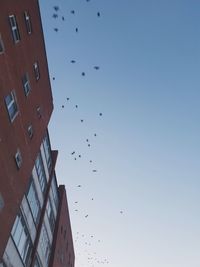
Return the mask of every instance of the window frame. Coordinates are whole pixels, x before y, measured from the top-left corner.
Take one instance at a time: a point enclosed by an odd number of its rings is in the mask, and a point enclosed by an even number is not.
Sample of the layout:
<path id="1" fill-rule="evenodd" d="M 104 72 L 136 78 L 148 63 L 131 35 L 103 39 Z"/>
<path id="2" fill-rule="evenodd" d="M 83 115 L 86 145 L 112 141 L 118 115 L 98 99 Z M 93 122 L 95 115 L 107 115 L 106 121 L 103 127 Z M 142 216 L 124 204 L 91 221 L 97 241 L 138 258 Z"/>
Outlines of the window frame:
<path id="1" fill-rule="evenodd" d="M 21 40 L 20 38 L 20 34 L 18 25 L 16 17 L 13 13 L 12 15 L 9 15 L 9 20 L 12 33 L 13 40 L 15 44 L 19 42 Z"/>
<path id="2" fill-rule="evenodd" d="M 13 122 L 16 117 L 17 116 L 19 112 L 17 102 L 16 95 L 14 90 L 12 90 L 5 98 L 5 102 L 8 114 L 11 122 Z M 7 100 L 10 95 L 11 101 L 10 100 L 9 104 Z M 14 108 L 14 114 L 13 111 L 9 109 Z"/>
<path id="3" fill-rule="evenodd" d="M 0 55 L 3 54 L 4 54 L 5 48 L 4 44 L 1 33 L 0 34 Z"/>
<path id="4" fill-rule="evenodd" d="M 40 70 L 38 61 L 37 61 L 33 63 L 33 64 L 34 75 L 36 80 L 37 82 L 40 78 Z"/>
<path id="5" fill-rule="evenodd" d="M 41 155 L 41 152 L 39 152 L 35 162 L 35 166 L 38 178 L 38 179 L 42 193 L 45 194 L 45 193 L 47 186 L 47 180 L 45 172 L 44 166 Z"/>
<path id="6" fill-rule="evenodd" d="M 26 196 L 28 204 L 30 208 L 31 213 L 34 221 L 36 225 L 38 225 L 41 212 L 41 208 L 37 192 L 35 185 L 35 184 L 32 177 L 31 176 L 31 181 L 29 185 L 29 187 L 26 193 Z M 32 192 L 30 191 L 31 189 L 32 191 Z"/>
<path id="7" fill-rule="evenodd" d="M 20 169 L 22 165 L 22 161 L 23 163 L 21 152 L 19 148 L 18 148 L 16 153 L 15 154 L 14 159 L 15 157 L 15 162 L 17 166 L 18 169 Z"/>
<path id="8" fill-rule="evenodd" d="M 24 11 L 24 16 L 26 27 L 27 32 L 29 35 L 32 34 L 32 25 L 30 15 L 28 11 Z"/>
<path id="9" fill-rule="evenodd" d="M 30 94 L 31 88 L 30 81 L 28 72 L 26 72 L 22 77 L 22 82 L 25 95 L 26 96 L 28 96 L 29 92 Z"/>
<path id="10" fill-rule="evenodd" d="M 15 245 L 18 252 L 23 263 L 27 266 L 30 261 L 31 257 L 31 253 L 33 246 L 28 229 L 24 219 L 21 213 L 19 213 L 16 217 L 11 232 L 11 237 Z M 20 226 L 19 224 L 20 222 Z"/>

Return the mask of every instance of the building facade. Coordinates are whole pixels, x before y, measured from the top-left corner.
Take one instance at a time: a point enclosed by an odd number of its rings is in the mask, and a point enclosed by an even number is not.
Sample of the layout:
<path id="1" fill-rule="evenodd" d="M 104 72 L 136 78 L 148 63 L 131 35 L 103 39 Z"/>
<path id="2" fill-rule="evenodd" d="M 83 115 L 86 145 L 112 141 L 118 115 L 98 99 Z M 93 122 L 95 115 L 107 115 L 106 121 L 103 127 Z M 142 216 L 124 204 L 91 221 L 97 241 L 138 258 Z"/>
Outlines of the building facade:
<path id="1" fill-rule="evenodd" d="M 24 267 L 29 266 L 34 267 L 61 266 L 74 267 L 74 250 L 66 196 L 64 186 L 58 187 L 55 171 L 55 167 L 57 156 L 57 151 L 52 151 L 47 127 L 53 110 L 53 101 L 49 77 L 45 47 L 38 0 L 2 0 L 0 4 L 0 128 L 0 267 Z M 61 225 L 65 235 L 65 252 L 59 254 L 60 248 L 63 244 L 60 239 Z"/>

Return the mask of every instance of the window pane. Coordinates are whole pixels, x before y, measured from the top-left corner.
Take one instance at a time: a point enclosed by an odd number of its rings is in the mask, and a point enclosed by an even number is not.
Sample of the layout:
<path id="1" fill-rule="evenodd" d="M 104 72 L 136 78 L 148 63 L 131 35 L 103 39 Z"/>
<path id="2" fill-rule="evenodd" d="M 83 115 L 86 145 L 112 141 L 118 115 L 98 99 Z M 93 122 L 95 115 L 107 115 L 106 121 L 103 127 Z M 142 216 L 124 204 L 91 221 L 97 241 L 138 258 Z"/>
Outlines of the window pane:
<path id="1" fill-rule="evenodd" d="M 30 206 L 31 211 L 35 222 L 37 223 L 38 221 L 39 214 L 40 210 L 39 199 L 38 201 L 37 195 L 34 184 L 34 182 L 32 181 L 30 186 L 29 189 L 27 196 L 28 202 Z"/>
<path id="2" fill-rule="evenodd" d="M 47 182 L 46 179 L 46 177 L 43 164 L 40 153 L 39 154 L 36 160 L 36 164 L 35 164 L 38 176 L 39 182 L 43 193 L 45 191 Z"/>

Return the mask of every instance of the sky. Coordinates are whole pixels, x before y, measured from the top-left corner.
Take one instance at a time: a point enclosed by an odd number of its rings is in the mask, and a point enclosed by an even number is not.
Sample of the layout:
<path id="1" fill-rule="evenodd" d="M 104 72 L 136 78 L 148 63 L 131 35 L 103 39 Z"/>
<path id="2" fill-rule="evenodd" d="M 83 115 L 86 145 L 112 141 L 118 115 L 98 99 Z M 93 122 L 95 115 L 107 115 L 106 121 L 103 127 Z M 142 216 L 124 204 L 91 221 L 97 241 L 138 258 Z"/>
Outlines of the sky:
<path id="1" fill-rule="evenodd" d="M 49 70 L 54 102 L 54 109 L 49 128 L 52 149 L 59 149 L 59 154 L 56 169 L 58 182 L 66 186 L 76 258 L 76 267 L 96 267 L 100 266 L 119 267 L 200 267 L 200 214 L 199 210 L 200 192 L 200 87 L 200 0 L 70 0 L 40 0 L 40 4 Z M 54 6 L 58 6 L 59 10 L 55 11 Z M 53 13 L 59 16 L 53 19 Z M 99 66 L 98 71 L 93 66 Z"/>

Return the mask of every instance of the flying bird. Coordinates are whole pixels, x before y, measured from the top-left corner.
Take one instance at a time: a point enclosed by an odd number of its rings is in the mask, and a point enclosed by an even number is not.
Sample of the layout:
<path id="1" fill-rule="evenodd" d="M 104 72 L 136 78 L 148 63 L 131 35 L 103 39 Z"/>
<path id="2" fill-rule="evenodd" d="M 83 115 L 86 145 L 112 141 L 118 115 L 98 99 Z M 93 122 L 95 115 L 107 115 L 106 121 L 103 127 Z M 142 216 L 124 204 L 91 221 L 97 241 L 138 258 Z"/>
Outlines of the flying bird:
<path id="1" fill-rule="evenodd" d="M 64 108 L 64 105 L 62 105 L 62 108 Z"/>
<path id="2" fill-rule="evenodd" d="M 68 102 L 70 98 L 67 98 L 67 100 Z"/>
<path id="3" fill-rule="evenodd" d="M 76 186 L 79 187 L 81 187 L 81 185 Z"/>
<path id="4" fill-rule="evenodd" d="M 72 63 L 76 63 L 76 61 L 74 60 L 69 61 Z"/>
<path id="5" fill-rule="evenodd" d="M 99 113 L 99 116 L 102 116 L 102 113 Z"/>
<path id="6" fill-rule="evenodd" d="M 90 147 L 90 144 L 88 144 L 88 147 Z"/>
<path id="7" fill-rule="evenodd" d="M 73 155 L 75 154 L 75 151 L 74 151 L 70 154 Z"/>
<path id="8" fill-rule="evenodd" d="M 100 17 L 100 12 L 97 12 L 97 16 Z"/>
<path id="9" fill-rule="evenodd" d="M 78 29 L 77 26 L 75 30 L 76 32 L 77 33 L 78 33 Z"/>
<path id="10" fill-rule="evenodd" d="M 85 215 L 85 218 L 89 217 L 87 216 L 89 215 Z"/>
<path id="11" fill-rule="evenodd" d="M 54 31 L 57 32 L 58 32 L 58 28 L 54 28 Z"/>
<path id="12" fill-rule="evenodd" d="M 93 172 L 97 172 L 98 171 L 94 169 Z"/>
<path id="13" fill-rule="evenodd" d="M 101 68 L 98 66 L 94 66 L 95 71 L 96 70 L 99 70 Z"/>
<path id="14" fill-rule="evenodd" d="M 58 19 L 58 15 L 54 13 L 52 16 L 52 17 L 56 19 L 57 17 Z"/>
<path id="15" fill-rule="evenodd" d="M 83 119 L 81 119 L 81 122 L 83 122 Z"/>
<path id="16" fill-rule="evenodd" d="M 95 132 L 94 136 L 96 137 L 97 135 Z"/>
<path id="17" fill-rule="evenodd" d="M 71 14 L 75 14 L 75 10 L 71 10 Z"/>
<path id="18" fill-rule="evenodd" d="M 57 12 L 59 10 L 59 6 L 54 6 L 54 10 Z"/>
<path id="19" fill-rule="evenodd" d="M 81 158 L 81 155 L 79 155 L 79 158 Z"/>
<path id="20" fill-rule="evenodd" d="M 62 18 L 63 22 L 65 19 L 65 17 L 63 15 Z"/>
<path id="21" fill-rule="evenodd" d="M 90 160 L 90 163 L 92 163 L 92 160 Z"/>
<path id="22" fill-rule="evenodd" d="M 85 72 L 82 72 L 81 75 L 84 76 L 85 76 Z"/>
<path id="23" fill-rule="evenodd" d="M 75 105 L 76 108 L 78 108 L 78 105 Z"/>

